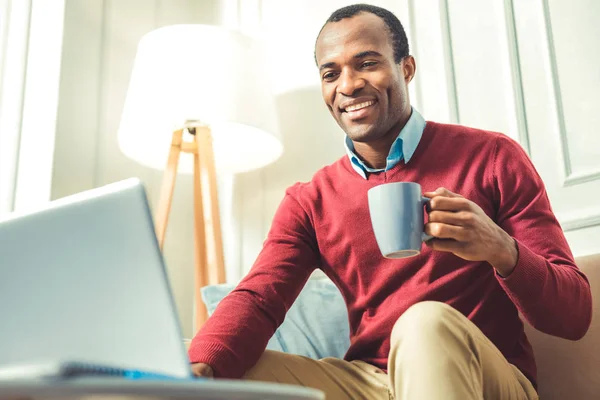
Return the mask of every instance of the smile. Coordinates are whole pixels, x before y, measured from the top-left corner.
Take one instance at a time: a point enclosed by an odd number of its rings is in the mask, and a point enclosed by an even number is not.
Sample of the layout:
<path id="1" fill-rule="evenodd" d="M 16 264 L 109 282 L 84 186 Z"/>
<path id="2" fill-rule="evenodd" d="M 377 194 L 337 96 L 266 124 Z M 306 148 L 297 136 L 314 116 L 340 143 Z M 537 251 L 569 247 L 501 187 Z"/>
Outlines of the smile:
<path id="1" fill-rule="evenodd" d="M 349 106 L 344 109 L 345 112 L 354 112 L 365 108 L 371 106 L 375 104 L 375 102 L 374 100 L 370 100 L 370 101 L 363 102 L 358 104 L 356 104 Z"/>
<path id="2" fill-rule="evenodd" d="M 349 105 L 341 109 L 343 118 L 347 120 L 347 122 L 355 122 L 364 121 L 364 119 L 374 116 L 377 104 L 377 100 L 367 100 L 362 102 Z"/>

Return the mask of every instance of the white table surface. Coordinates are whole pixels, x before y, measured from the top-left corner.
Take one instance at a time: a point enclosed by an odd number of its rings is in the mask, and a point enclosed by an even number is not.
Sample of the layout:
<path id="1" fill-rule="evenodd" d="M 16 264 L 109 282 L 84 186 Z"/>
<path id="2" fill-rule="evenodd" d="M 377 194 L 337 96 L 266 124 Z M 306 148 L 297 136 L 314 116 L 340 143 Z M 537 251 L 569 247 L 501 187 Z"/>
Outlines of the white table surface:
<path id="1" fill-rule="evenodd" d="M 115 378 L 86 378 L 72 378 L 61 380 L 36 380 L 0 381 L 0 400 L 29 399 L 72 399 L 76 398 L 113 399 L 131 398 L 174 399 L 225 400 L 269 400 L 273 399 L 290 400 L 325 400 L 324 394 L 319 390 L 297 386 L 236 380 L 208 379 L 193 381 L 159 380 L 131 380 Z"/>

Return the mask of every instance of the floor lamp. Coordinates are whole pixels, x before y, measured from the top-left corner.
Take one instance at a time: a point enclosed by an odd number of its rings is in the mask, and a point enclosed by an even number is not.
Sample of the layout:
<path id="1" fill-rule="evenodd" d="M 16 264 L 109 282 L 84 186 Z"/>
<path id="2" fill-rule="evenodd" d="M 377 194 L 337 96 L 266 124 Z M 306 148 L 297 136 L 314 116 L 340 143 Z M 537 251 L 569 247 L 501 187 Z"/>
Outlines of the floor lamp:
<path id="1" fill-rule="evenodd" d="M 254 170 L 275 161 L 282 154 L 282 146 L 277 127 L 273 97 L 270 93 L 261 43 L 238 32 L 214 26 L 200 25 L 174 25 L 157 29 L 146 34 L 139 43 L 118 134 L 119 145 L 124 154 L 145 166 L 164 170 L 160 198 L 155 215 L 155 227 L 158 241 L 162 251 L 171 206 L 177 173 L 193 173 L 193 185 L 194 235 L 195 266 L 194 271 L 195 329 L 199 329 L 208 317 L 200 295 L 200 287 L 225 282 L 225 270 L 217 188 L 217 174 L 230 174 Z"/>

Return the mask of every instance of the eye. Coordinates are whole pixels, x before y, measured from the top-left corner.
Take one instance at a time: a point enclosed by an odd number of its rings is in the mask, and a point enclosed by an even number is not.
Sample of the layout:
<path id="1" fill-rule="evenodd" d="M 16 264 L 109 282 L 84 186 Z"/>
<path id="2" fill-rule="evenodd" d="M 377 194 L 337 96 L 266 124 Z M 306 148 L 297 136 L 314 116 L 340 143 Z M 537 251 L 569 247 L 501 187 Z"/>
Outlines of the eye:
<path id="1" fill-rule="evenodd" d="M 377 64 L 377 62 L 375 61 L 366 61 L 361 64 L 362 69 L 363 68 L 368 68 L 373 66 Z"/>
<path id="2" fill-rule="evenodd" d="M 322 79 L 325 81 L 330 81 L 334 80 L 337 75 L 337 73 L 331 71 L 329 72 L 325 72 L 327 73 L 323 74 Z"/>

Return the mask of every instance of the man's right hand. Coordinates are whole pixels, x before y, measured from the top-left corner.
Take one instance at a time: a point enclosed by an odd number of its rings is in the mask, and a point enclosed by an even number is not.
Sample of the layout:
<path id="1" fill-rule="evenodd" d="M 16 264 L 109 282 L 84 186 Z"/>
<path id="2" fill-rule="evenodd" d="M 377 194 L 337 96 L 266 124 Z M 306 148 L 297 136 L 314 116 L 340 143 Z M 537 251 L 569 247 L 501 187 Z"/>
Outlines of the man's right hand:
<path id="1" fill-rule="evenodd" d="M 212 368 L 212 367 L 207 364 L 203 363 L 195 363 L 190 365 L 194 376 L 199 377 L 214 377 L 214 372 Z"/>

